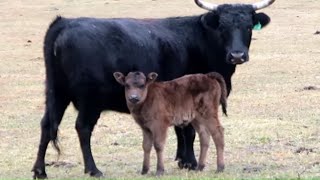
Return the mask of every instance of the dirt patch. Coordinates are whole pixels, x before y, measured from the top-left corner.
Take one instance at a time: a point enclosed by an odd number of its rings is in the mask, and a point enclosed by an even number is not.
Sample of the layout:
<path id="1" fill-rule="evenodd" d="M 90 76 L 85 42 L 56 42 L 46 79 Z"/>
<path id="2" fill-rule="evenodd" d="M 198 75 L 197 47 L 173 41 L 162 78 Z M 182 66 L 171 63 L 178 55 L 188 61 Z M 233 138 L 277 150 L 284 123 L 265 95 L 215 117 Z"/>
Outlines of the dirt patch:
<path id="1" fill-rule="evenodd" d="M 314 149 L 313 148 L 309 148 L 302 147 L 298 148 L 295 152 L 296 153 L 304 153 L 308 154 L 314 152 Z"/>
<path id="2" fill-rule="evenodd" d="M 260 172 L 263 168 L 263 166 L 249 166 L 251 165 L 244 167 L 243 170 L 244 173 L 253 173 Z"/>
<path id="3" fill-rule="evenodd" d="M 35 57 L 37 58 L 31 58 L 30 61 L 43 61 L 43 58 L 39 57 Z"/>
<path id="4" fill-rule="evenodd" d="M 302 89 L 304 90 L 320 90 L 320 87 L 314 86 L 307 86 Z"/>
<path id="5" fill-rule="evenodd" d="M 72 168 L 77 166 L 77 164 L 75 163 L 60 161 L 56 161 L 58 162 L 51 161 L 53 162 L 46 163 L 46 167 L 47 166 L 51 167 L 50 166 L 57 168 Z"/>
<path id="6" fill-rule="evenodd" d="M 308 85 L 310 86 L 306 86 L 301 89 L 296 90 L 297 92 L 306 91 L 319 91 L 320 89 L 320 87 L 312 85 Z"/>
<path id="7" fill-rule="evenodd" d="M 272 152 L 273 146 L 270 144 L 266 144 L 268 145 L 252 145 L 248 146 L 247 151 L 251 152 L 252 153 L 268 154 L 270 154 Z"/>
<path id="8" fill-rule="evenodd" d="M 111 145 L 116 146 L 121 145 L 117 142 L 113 142 L 112 144 L 111 142 Z"/>

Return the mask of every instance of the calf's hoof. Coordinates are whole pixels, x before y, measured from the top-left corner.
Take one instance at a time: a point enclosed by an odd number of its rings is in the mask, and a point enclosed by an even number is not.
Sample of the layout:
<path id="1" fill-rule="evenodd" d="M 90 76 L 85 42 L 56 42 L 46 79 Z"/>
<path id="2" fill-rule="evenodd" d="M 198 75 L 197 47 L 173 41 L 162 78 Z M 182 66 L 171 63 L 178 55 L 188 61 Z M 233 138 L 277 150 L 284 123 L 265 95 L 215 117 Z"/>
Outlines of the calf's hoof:
<path id="1" fill-rule="evenodd" d="M 217 173 L 222 173 L 223 172 L 225 167 L 223 166 L 225 165 L 218 165 L 216 172 Z"/>
<path id="2" fill-rule="evenodd" d="M 144 175 L 148 173 L 149 169 L 150 168 L 143 167 L 142 171 L 141 172 L 142 175 Z"/>
<path id="3" fill-rule="evenodd" d="M 164 170 L 157 170 L 156 175 L 157 176 L 159 177 L 164 175 Z"/>
<path id="4" fill-rule="evenodd" d="M 47 179 L 47 175 L 45 171 L 46 170 L 42 170 L 41 168 L 33 168 L 32 171 L 34 172 L 33 179 Z"/>
<path id="5" fill-rule="evenodd" d="M 201 165 L 199 164 L 196 169 L 198 171 L 203 171 L 203 170 L 205 167 L 205 165 Z"/>

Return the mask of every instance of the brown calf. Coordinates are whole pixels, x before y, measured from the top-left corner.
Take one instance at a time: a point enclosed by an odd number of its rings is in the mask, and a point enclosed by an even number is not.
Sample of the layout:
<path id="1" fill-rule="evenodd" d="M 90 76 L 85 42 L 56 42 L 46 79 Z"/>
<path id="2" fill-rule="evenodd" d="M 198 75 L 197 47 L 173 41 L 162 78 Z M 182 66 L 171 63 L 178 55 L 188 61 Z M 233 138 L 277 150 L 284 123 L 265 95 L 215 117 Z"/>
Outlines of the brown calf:
<path id="1" fill-rule="evenodd" d="M 224 114 L 226 114 L 226 88 L 224 80 L 220 74 L 213 72 L 206 74 L 199 74 L 187 75 L 171 81 L 161 82 L 154 82 L 157 77 L 157 73 L 150 73 L 147 77 L 141 72 L 131 72 L 126 76 L 119 72 L 115 72 L 114 77 L 121 85 L 125 86 L 125 94 L 127 105 L 133 117 L 143 130 L 143 144 L 144 156 L 142 174 L 146 174 L 149 170 L 150 158 L 150 152 L 153 144 L 157 154 L 157 170 L 156 175 L 162 175 L 164 171 L 163 158 L 163 151 L 168 127 L 174 125 L 184 125 L 191 123 L 199 135 L 200 141 L 200 153 L 198 170 L 204 170 L 207 152 L 209 146 L 210 134 L 212 137 L 216 146 L 217 158 L 217 172 L 223 171 L 224 167 L 224 139 L 223 128 L 220 123 L 218 116 L 218 112 L 219 104 L 221 103 Z"/>

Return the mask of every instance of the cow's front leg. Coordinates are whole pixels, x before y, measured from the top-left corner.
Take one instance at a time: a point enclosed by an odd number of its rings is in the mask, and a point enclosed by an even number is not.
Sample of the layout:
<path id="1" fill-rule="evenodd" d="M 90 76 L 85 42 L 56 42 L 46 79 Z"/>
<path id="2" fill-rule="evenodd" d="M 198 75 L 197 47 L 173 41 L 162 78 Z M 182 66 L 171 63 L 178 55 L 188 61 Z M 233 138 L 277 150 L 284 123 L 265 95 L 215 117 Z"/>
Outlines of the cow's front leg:
<path id="1" fill-rule="evenodd" d="M 177 138 L 177 148 L 175 160 L 179 162 L 180 162 L 185 155 L 185 140 L 184 136 L 183 129 L 182 127 L 175 126 L 174 129 L 175 127 L 175 131 Z M 179 168 L 184 168 L 182 167 L 181 167 Z"/>
<path id="2" fill-rule="evenodd" d="M 190 124 L 183 128 L 175 127 L 175 131 L 177 136 L 178 142 L 178 144 L 176 156 L 176 160 L 178 160 L 178 166 L 181 168 L 187 168 L 191 170 L 195 170 L 197 166 L 197 163 L 194 152 L 193 145 L 195 137 L 195 131 L 191 124 Z"/>
<path id="3" fill-rule="evenodd" d="M 82 150 L 85 168 L 84 172 L 90 174 L 90 176 L 95 177 L 101 177 L 103 176 L 102 172 L 98 169 L 97 168 L 91 152 L 91 138 L 92 132 L 97 121 L 100 115 L 101 110 L 100 112 L 98 109 L 94 108 L 93 109 L 94 105 L 90 106 L 81 107 L 81 108 L 78 115 L 76 125 L 76 129 L 79 137 L 81 149 Z"/>

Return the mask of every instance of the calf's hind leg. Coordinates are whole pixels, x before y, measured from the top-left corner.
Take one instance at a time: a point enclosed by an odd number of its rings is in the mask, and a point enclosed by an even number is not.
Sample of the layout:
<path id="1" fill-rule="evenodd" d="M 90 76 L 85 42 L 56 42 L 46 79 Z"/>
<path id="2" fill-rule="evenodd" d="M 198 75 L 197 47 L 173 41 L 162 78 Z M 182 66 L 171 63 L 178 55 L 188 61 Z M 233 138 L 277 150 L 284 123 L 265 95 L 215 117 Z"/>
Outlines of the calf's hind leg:
<path id="1" fill-rule="evenodd" d="M 200 151 L 199 160 L 197 168 L 197 170 L 202 171 L 204 168 L 206 163 L 206 159 L 209 146 L 210 140 L 210 135 L 205 126 L 200 123 L 196 120 L 195 119 L 192 123 L 193 126 L 198 133 L 199 134 L 200 144 Z"/>
<path id="2" fill-rule="evenodd" d="M 208 121 L 207 126 L 210 132 L 216 147 L 217 157 L 217 172 L 223 172 L 225 166 L 224 161 L 224 134 L 223 132 L 224 130 L 220 123 L 218 118 L 213 119 L 215 120 Z"/>

